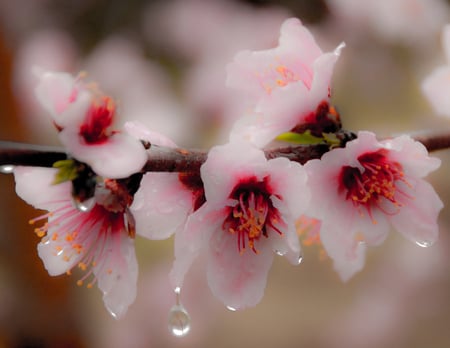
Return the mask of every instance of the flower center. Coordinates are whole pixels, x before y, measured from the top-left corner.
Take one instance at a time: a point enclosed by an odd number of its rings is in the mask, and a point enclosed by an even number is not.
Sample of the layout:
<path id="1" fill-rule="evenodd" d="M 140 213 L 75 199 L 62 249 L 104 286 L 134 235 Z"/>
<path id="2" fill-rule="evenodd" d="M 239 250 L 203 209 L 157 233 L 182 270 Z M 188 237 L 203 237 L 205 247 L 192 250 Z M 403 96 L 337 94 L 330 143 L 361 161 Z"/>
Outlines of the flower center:
<path id="1" fill-rule="evenodd" d="M 268 189 L 267 177 L 261 182 L 256 181 L 256 178 L 253 177 L 241 183 L 231 193 L 230 198 L 238 202 L 233 206 L 229 207 L 228 215 L 223 224 L 223 229 L 236 236 L 238 249 L 241 254 L 245 251 L 247 245 L 253 252 L 258 253 L 255 244 L 262 236 L 267 238 L 269 229 L 276 231 L 280 236 L 284 233 L 275 225 L 285 225 L 278 210 L 274 207 L 270 198 L 271 195 Z"/>
<path id="2" fill-rule="evenodd" d="M 396 162 L 389 161 L 386 156 L 387 150 L 382 149 L 378 151 L 364 154 L 357 158 L 364 170 L 349 166 L 343 167 L 340 174 L 340 189 L 346 191 L 346 199 L 352 201 L 355 206 L 364 206 L 371 217 L 371 209 L 374 207 L 380 208 L 383 212 L 391 215 L 397 213 L 402 205 L 398 200 L 397 192 L 398 193 L 407 195 L 399 189 L 399 183 L 402 182 L 408 186 L 411 185 L 405 180 L 402 166 Z M 394 209 L 389 212 L 389 208 Z M 377 222 L 372 218 L 373 222 Z"/>
<path id="3" fill-rule="evenodd" d="M 302 121 L 290 131 L 301 134 L 308 130 L 312 133 L 311 134 L 317 137 L 323 137 L 323 133 L 335 133 L 341 129 L 342 127 L 340 116 L 337 110 L 325 100 L 317 106 L 316 110 L 310 113 L 304 117 L 302 117 Z"/>
<path id="4" fill-rule="evenodd" d="M 85 212 L 77 211 L 69 201 L 54 211 L 30 220 L 31 225 L 38 221 L 48 219 L 44 225 L 35 228 L 35 232 L 42 240 L 44 244 L 52 242 L 55 255 L 61 255 L 63 261 L 67 262 L 67 274 L 75 266 L 86 272 L 77 284 L 82 285 L 86 279 L 92 275 L 95 267 L 99 273 L 113 274 L 116 267 L 115 262 L 120 259 L 120 255 L 109 256 L 112 250 L 116 251 L 122 233 L 127 233 L 129 238 L 135 238 L 135 222 L 129 208 L 133 200 L 133 195 L 137 189 L 142 175 L 136 174 L 129 178 L 118 180 L 105 179 L 103 183 L 96 188 L 95 197 L 96 202 L 92 210 Z M 98 280 L 94 275 L 93 280 L 86 285 L 90 288 Z"/>
<path id="5" fill-rule="evenodd" d="M 105 179 L 103 183 L 97 186 L 95 196 L 96 202 L 110 212 L 117 213 L 119 212 L 122 213 L 131 205 L 133 200 L 133 196 L 129 192 L 128 188 L 122 181 L 118 180 L 109 179 Z"/>
<path id="6" fill-rule="evenodd" d="M 105 142 L 107 139 L 113 132 L 107 130 L 113 122 L 115 107 L 113 100 L 109 97 L 101 97 L 100 103 L 93 103 L 88 111 L 84 122 L 80 128 L 80 134 L 88 144 L 97 144 Z"/>

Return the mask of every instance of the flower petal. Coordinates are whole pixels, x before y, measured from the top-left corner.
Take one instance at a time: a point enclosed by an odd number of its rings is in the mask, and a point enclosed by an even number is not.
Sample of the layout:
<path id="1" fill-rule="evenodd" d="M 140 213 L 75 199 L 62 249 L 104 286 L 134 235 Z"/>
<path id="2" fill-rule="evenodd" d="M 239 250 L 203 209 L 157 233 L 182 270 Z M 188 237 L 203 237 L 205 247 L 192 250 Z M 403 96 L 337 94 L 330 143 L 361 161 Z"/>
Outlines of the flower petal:
<path id="1" fill-rule="evenodd" d="M 184 187 L 179 180 L 177 173 L 148 173 L 143 176 L 139 189 L 134 196 L 133 204 L 129 207 L 136 221 L 136 232 L 140 235 L 152 239 L 165 239 L 183 228 L 188 216 L 192 211 L 192 193 Z"/>
<path id="2" fill-rule="evenodd" d="M 175 235 L 175 258 L 172 269 L 169 276 L 173 287 L 181 287 L 185 276 L 201 249 L 208 245 L 208 241 L 211 235 L 223 222 L 223 207 L 216 206 L 212 206 L 208 204 L 204 204 L 194 213 L 189 216 L 184 229 Z"/>
<path id="3" fill-rule="evenodd" d="M 214 295 L 222 301 L 227 306 L 234 309 L 243 309 L 247 307 L 255 306 L 260 301 L 263 296 L 267 280 L 268 272 L 273 260 L 273 253 L 270 244 L 263 240 L 258 244 L 258 255 L 249 249 L 240 254 L 238 248 L 236 238 L 234 235 L 225 232 L 220 228 L 215 231 L 211 237 L 208 250 L 207 276 L 209 285 Z"/>
<path id="4" fill-rule="evenodd" d="M 422 246 L 427 246 L 431 245 L 438 239 L 439 227 L 437 223 L 437 218 L 440 211 L 443 207 L 442 202 L 431 185 L 423 180 L 419 180 L 416 184 L 414 190 L 414 195 L 415 199 L 408 199 L 398 214 L 391 216 L 390 220 L 395 228 L 404 236 L 408 239 Z"/>
<path id="5" fill-rule="evenodd" d="M 77 80 L 71 75 L 67 73 L 57 72 L 38 72 L 40 81 L 36 89 L 36 95 L 39 101 L 43 106 L 51 115 L 55 123 L 61 127 L 76 127 L 81 123 L 91 103 L 92 96 L 89 91 L 78 85 Z"/>
<path id="6" fill-rule="evenodd" d="M 95 173 L 106 178 L 114 179 L 127 177 L 135 173 L 140 171 L 147 161 L 147 154 L 142 144 L 136 139 L 127 134 L 117 133 L 108 138 L 108 140 L 99 144 L 86 144 L 78 134 L 77 130 L 69 129 L 65 129 L 59 133 L 61 142 L 66 146 L 70 154 L 79 161 L 84 162 L 91 166 Z"/>
<path id="7" fill-rule="evenodd" d="M 108 249 L 103 250 L 101 257 L 101 262 L 97 262 L 93 269 L 98 282 L 98 287 L 102 290 L 104 303 L 109 312 L 117 319 L 123 316 L 136 297 L 136 291 L 138 271 L 138 267 L 136 259 L 133 239 L 128 237 L 126 233 L 118 233 L 111 236 L 112 239 Z"/>
<path id="8" fill-rule="evenodd" d="M 37 208 L 52 211 L 61 205 L 62 202 L 66 202 L 71 196 L 71 186 L 69 182 L 56 185 L 53 184 L 57 170 L 52 168 L 24 167 L 18 166 L 14 168 L 14 174 L 16 185 L 16 192 L 23 200 Z"/>

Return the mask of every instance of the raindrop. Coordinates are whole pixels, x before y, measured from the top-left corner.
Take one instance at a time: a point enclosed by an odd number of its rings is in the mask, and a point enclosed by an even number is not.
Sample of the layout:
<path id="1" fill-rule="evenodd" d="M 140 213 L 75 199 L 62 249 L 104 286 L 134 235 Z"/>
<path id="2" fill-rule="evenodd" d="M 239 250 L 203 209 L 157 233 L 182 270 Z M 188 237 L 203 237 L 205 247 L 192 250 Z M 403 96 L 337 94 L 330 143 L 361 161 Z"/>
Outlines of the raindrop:
<path id="1" fill-rule="evenodd" d="M 226 306 L 227 309 L 233 312 L 237 311 L 236 310 L 236 308 L 230 306 Z"/>
<path id="2" fill-rule="evenodd" d="M 95 206 L 96 202 L 95 197 L 92 197 L 88 199 L 81 202 L 82 201 L 79 201 L 75 198 L 73 198 L 73 203 L 76 209 L 77 209 L 82 212 L 89 212 Z"/>
<path id="3" fill-rule="evenodd" d="M 426 248 L 426 247 L 430 247 L 433 243 L 425 241 L 416 241 L 416 244 L 421 247 Z"/>
<path id="4" fill-rule="evenodd" d="M 13 165 L 1 165 L 0 168 L 0 172 L 5 174 L 9 174 L 13 173 L 15 166 Z"/>
<path id="5" fill-rule="evenodd" d="M 184 307 L 181 303 L 180 298 L 181 288 L 177 286 L 174 290 L 176 297 L 176 303 L 171 309 L 169 313 L 168 326 L 169 330 L 174 336 L 178 337 L 182 337 L 188 334 L 190 330 L 190 317 L 188 313 Z"/>
<path id="6" fill-rule="evenodd" d="M 280 256 L 284 256 L 286 253 L 286 251 L 283 251 L 275 250 L 275 253 Z"/>
<path id="7" fill-rule="evenodd" d="M 297 261 L 297 265 L 301 264 L 303 259 L 303 258 L 304 257 L 300 256 Z"/>
<path id="8" fill-rule="evenodd" d="M 188 334 L 190 330 L 190 317 L 188 313 L 184 307 L 180 304 L 175 304 L 171 309 L 169 313 L 168 327 L 170 332 L 177 337 L 182 337 Z"/>

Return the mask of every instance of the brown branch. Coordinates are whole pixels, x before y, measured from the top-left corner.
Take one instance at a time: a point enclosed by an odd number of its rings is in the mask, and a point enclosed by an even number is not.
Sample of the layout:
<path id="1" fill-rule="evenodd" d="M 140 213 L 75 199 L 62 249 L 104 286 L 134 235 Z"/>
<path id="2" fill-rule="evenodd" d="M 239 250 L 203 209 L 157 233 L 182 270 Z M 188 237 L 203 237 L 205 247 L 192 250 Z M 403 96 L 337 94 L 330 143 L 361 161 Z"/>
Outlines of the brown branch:
<path id="1" fill-rule="evenodd" d="M 196 150 L 177 148 L 169 148 L 153 145 L 147 150 L 148 154 L 148 160 L 141 172 L 196 172 L 205 161 L 207 157 L 207 152 L 202 150 Z M 46 167 L 52 167 L 53 163 L 60 160 L 67 159 L 68 157 L 62 148 L 10 142 L 0 141 L 0 166 L 5 165 L 16 165 Z M 268 150 L 265 151 L 266 157 L 270 159 L 278 157 L 284 157 L 303 164 L 309 160 L 319 158 L 330 149 L 328 145 L 322 144 L 314 145 L 303 145 L 282 147 Z M 435 151 L 450 148 L 450 133 L 445 134 L 429 134 L 417 135 L 412 138 L 424 144 L 428 151 Z M 343 138 L 343 145 L 345 141 Z"/>

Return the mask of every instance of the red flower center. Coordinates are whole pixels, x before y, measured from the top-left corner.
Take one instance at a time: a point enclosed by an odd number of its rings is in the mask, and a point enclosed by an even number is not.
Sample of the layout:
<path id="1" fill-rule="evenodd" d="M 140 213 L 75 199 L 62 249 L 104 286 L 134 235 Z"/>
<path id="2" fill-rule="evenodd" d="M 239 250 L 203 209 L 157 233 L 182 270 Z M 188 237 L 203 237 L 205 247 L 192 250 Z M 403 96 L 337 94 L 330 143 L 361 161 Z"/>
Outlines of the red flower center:
<path id="1" fill-rule="evenodd" d="M 340 185 L 340 190 L 345 192 L 347 200 L 351 200 L 356 207 L 364 206 L 371 217 L 371 209 L 374 207 L 380 208 L 383 212 L 391 215 L 397 213 L 402 204 L 398 200 L 397 193 L 406 195 L 399 187 L 400 182 L 410 186 L 404 177 L 403 167 L 398 163 L 391 161 L 387 158 L 387 150 L 382 149 L 375 152 L 367 153 L 357 157 L 363 169 L 347 166 L 342 168 L 339 179 Z M 391 212 L 390 207 L 394 208 Z M 374 224 L 377 221 L 373 220 Z"/>
<path id="2" fill-rule="evenodd" d="M 115 111 L 115 106 L 113 101 L 111 98 L 104 96 L 99 104 L 96 103 L 92 104 L 86 116 L 85 121 L 80 128 L 80 134 L 88 144 L 99 144 L 105 142 L 107 139 L 113 132 L 107 130 L 112 125 Z"/>
<path id="3" fill-rule="evenodd" d="M 283 235 L 279 225 L 285 226 L 286 225 L 281 216 L 280 212 L 274 207 L 270 198 L 272 194 L 268 182 L 268 176 L 261 181 L 257 181 L 256 177 L 251 177 L 239 183 L 230 195 L 230 198 L 237 201 L 236 205 L 228 207 L 228 214 L 223 224 L 223 229 L 236 236 L 238 249 L 241 254 L 245 251 L 247 245 L 253 252 L 258 253 L 254 243 L 259 240 L 261 236 L 268 237 L 268 230 L 276 231 L 279 235 Z"/>

